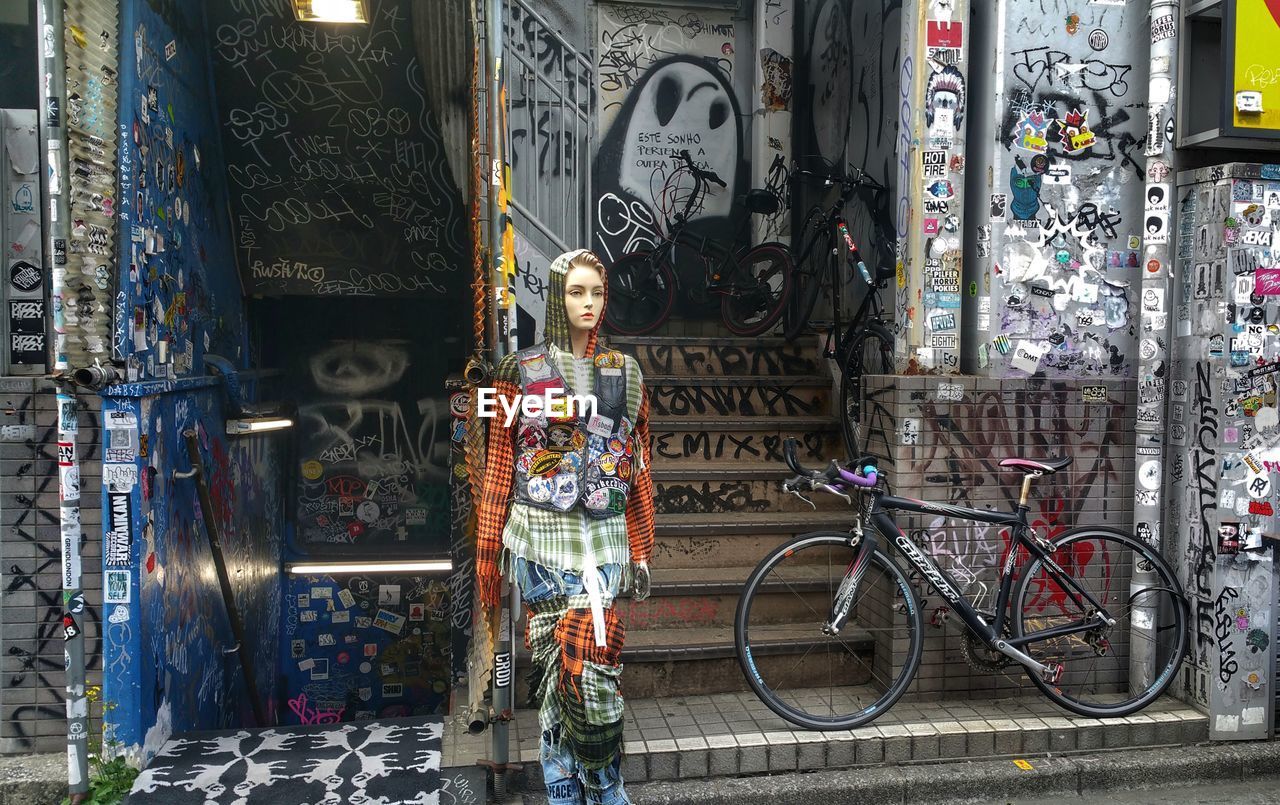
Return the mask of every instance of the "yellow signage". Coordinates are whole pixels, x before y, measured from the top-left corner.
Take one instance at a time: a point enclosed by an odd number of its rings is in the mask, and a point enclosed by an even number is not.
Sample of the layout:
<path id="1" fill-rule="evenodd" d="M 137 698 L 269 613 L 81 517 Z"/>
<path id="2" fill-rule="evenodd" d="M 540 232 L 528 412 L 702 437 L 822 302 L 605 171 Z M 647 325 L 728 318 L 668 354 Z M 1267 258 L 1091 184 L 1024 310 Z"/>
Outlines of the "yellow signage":
<path id="1" fill-rule="evenodd" d="M 1274 130 L 1280 133 L 1280 0 L 1237 0 L 1235 7 L 1234 58 L 1233 93 L 1230 100 L 1233 122 L 1236 127 L 1257 130 Z M 1258 108 L 1262 111 L 1246 111 Z"/>

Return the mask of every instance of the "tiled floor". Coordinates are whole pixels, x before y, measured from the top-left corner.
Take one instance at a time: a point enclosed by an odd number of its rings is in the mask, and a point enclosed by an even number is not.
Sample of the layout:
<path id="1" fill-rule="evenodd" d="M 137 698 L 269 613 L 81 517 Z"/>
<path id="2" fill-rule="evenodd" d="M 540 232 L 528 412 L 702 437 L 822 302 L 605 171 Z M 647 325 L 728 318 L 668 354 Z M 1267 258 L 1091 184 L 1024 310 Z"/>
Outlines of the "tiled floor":
<path id="1" fill-rule="evenodd" d="M 1202 714 L 1176 700 L 1165 698 L 1133 717 L 1103 720 L 1078 717 L 1039 697 L 988 700 L 949 700 L 925 703 L 899 703 L 871 725 L 851 731 L 819 732 L 797 730 L 770 711 L 749 692 L 627 701 L 624 774 L 629 781 L 730 775 L 965 758 L 1013 756 L 1192 743 L 1207 740 L 1207 720 Z M 535 711 L 519 711 L 510 731 L 511 759 L 523 762 L 532 780 L 538 780 L 538 731 Z M 460 722 L 446 725 L 444 766 L 468 765 L 489 755 L 490 735 L 470 736 Z"/>

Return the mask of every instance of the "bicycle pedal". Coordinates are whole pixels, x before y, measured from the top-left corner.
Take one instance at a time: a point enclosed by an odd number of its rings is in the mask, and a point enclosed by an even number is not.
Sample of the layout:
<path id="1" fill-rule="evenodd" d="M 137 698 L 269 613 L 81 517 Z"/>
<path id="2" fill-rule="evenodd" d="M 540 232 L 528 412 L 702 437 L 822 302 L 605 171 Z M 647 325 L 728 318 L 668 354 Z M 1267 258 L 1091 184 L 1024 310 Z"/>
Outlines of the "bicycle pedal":
<path id="1" fill-rule="evenodd" d="M 1058 684 L 1065 672 L 1065 665 L 1057 663 L 1047 663 L 1041 678 L 1047 683 L 1055 685 Z"/>

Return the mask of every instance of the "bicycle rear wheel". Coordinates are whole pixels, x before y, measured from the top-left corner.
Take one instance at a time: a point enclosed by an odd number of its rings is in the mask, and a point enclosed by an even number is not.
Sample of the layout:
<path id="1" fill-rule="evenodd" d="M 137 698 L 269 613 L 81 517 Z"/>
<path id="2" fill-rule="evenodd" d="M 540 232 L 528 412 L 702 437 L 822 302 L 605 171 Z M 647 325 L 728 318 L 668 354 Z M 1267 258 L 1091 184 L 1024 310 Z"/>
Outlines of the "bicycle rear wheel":
<path id="1" fill-rule="evenodd" d="M 771 328 L 782 314 L 790 294 L 793 270 L 790 251 L 780 244 L 768 243 L 759 245 L 748 251 L 737 260 L 737 272 L 731 283 L 721 293 L 721 313 L 726 327 L 735 334 L 741 336 L 757 336 Z"/>
<path id="2" fill-rule="evenodd" d="M 1067 710 L 1089 717 L 1116 717 L 1131 714 L 1153 702 L 1172 682 L 1187 650 L 1187 604 L 1180 585 L 1164 558 L 1136 538 L 1110 529 L 1083 527 L 1054 538 L 1051 560 L 1099 603 L 1116 625 L 1028 642 L 1022 649 L 1041 663 L 1058 663 L 1065 669 L 1057 683 L 1046 682 L 1028 668 L 1028 676 L 1050 699 Z M 1081 622 L 1092 606 L 1040 558 L 1034 558 L 1020 570 L 1011 626 L 1015 640 L 1036 632 Z M 1144 664 L 1130 665 L 1134 655 L 1150 659 Z"/>
<path id="3" fill-rule="evenodd" d="M 670 265 L 652 252 L 632 252 L 621 256 L 608 267 L 608 297 L 604 315 L 605 321 L 611 331 L 624 336 L 635 336 L 649 333 L 665 322 L 670 314 L 676 295 L 675 284 Z"/>
<path id="4" fill-rule="evenodd" d="M 872 375 L 884 375 L 893 374 L 893 337 L 886 328 L 874 322 L 868 324 L 852 338 L 841 357 L 841 391 L 842 431 L 848 457 L 852 460 L 876 451 L 869 448 L 866 418 L 867 388 L 866 377 Z"/>
<path id="5" fill-rule="evenodd" d="M 811 730 L 850 729 L 870 722 L 890 707 L 905 692 L 919 665 L 922 647 L 922 617 L 905 575 L 887 555 L 878 550 L 872 554 L 859 588 L 853 591 L 841 585 L 859 550 L 849 534 L 817 532 L 795 538 L 772 551 L 753 571 L 742 592 L 735 618 L 735 643 L 739 661 L 750 687 L 768 708 L 789 722 Z M 821 630 L 838 601 L 853 595 L 849 619 L 839 634 L 830 637 Z"/>

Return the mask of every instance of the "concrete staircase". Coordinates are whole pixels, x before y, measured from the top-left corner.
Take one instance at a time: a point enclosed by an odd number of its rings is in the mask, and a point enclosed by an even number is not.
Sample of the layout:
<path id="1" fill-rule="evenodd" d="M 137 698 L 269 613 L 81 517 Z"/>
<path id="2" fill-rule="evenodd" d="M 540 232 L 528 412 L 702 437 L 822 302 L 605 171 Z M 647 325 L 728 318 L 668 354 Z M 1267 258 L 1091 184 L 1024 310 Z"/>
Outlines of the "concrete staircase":
<path id="1" fill-rule="evenodd" d="M 844 530 L 848 524 L 847 504 L 835 498 L 816 500 L 817 510 L 780 490 L 780 482 L 790 475 L 781 458 L 784 438 L 797 438 L 804 463 L 817 466 L 844 455 L 838 422 L 832 413 L 832 378 L 815 345 L 803 340 L 789 344 L 779 337 L 737 338 L 700 334 L 609 339 L 612 345 L 639 358 L 650 394 L 657 521 L 651 597 L 642 603 L 625 598 L 617 603 L 627 630 L 623 687 L 629 698 L 720 693 L 747 689 L 733 650 L 733 620 L 741 589 L 754 565 L 772 548 L 794 535 L 818 529 Z M 782 629 L 772 645 L 777 663 L 809 646 Z M 780 608 L 776 615 L 784 622 L 788 613 Z M 794 595 L 782 600 L 794 607 Z"/>

